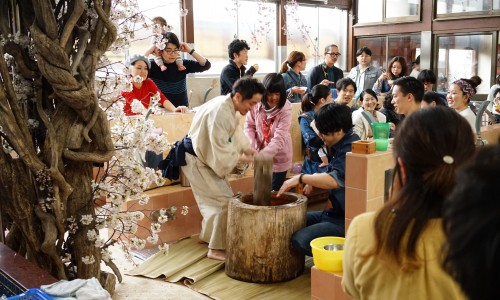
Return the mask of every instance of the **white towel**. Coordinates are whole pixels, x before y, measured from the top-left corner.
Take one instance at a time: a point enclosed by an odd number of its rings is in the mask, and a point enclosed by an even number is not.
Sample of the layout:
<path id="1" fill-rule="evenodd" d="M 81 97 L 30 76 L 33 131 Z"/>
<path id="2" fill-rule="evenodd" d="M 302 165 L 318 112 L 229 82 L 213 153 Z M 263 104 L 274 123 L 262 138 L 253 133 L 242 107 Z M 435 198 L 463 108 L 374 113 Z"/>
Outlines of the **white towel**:
<path id="1" fill-rule="evenodd" d="M 56 300 L 71 300 L 75 299 L 80 300 L 111 300 L 109 293 L 100 285 L 99 281 L 95 277 L 90 279 L 75 279 L 71 281 L 62 280 L 50 285 L 42 285 L 40 289 L 52 296 Z"/>

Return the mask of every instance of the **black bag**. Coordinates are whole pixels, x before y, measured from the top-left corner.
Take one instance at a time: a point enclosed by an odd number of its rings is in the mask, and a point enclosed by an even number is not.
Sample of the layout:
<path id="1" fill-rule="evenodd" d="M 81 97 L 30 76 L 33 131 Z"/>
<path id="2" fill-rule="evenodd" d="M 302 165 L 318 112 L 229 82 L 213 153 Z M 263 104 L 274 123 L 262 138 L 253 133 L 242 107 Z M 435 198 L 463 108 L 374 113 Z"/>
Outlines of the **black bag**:
<path id="1" fill-rule="evenodd" d="M 159 163 L 158 167 L 162 172 L 162 176 L 171 180 L 175 180 L 179 179 L 180 173 L 180 167 L 186 165 L 185 154 L 187 152 L 192 155 L 196 156 L 193 148 L 191 139 L 186 135 L 182 140 L 175 142 L 169 153 L 166 158 Z"/>

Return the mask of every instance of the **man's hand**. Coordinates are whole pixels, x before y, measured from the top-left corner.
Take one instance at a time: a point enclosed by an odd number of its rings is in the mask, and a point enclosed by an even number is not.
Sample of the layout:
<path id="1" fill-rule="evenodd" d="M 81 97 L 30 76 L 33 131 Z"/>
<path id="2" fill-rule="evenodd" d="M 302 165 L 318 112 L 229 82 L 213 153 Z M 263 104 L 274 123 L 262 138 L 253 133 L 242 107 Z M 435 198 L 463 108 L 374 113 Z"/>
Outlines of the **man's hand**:
<path id="1" fill-rule="evenodd" d="M 335 82 L 330 81 L 326 79 L 325 79 L 321 81 L 320 84 L 328 86 L 331 84 L 334 84 Z"/>
<path id="2" fill-rule="evenodd" d="M 242 155 L 241 155 L 239 160 L 243 162 L 249 163 L 253 163 L 254 161 L 254 157 L 257 152 L 256 150 L 250 148 L 242 152 Z"/>
<path id="3" fill-rule="evenodd" d="M 257 64 L 253 64 L 255 65 L 251 65 L 256 69 L 256 73 L 259 69 L 259 65 Z"/>
<path id="4" fill-rule="evenodd" d="M 285 192 L 286 192 L 292 188 L 297 186 L 299 183 L 299 176 L 301 175 L 297 175 L 285 181 L 280 189 L 277 194 L 277 197 L 279 197 Z"/>
<path id="5" fill-rule="evenodd" d="M 181 42 L 179 48 L 180 51 L 183 52 L 188 52 L 188 53 L 192 50 L 187 43 L 183 42 Z"/>

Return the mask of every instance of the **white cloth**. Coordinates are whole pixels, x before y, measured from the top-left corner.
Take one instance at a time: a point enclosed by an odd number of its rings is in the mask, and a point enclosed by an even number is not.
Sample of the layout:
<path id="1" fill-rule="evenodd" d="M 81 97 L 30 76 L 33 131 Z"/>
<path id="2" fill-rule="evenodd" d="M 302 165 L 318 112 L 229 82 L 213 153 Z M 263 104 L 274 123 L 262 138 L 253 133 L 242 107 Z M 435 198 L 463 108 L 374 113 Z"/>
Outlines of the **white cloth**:
<path id="1" fill-rule="evenodd" d="M 371 140 L 373 135 L 373 133 L 371 133 L 371 137 L 369 139 L 369 130 L 371 130 L 371 126 L 366 118 L 363 117 L 362 112 L 364 111 L 362 107 L 360 107 L 360 108 L 353 112 L 352 114 L 352 118 L 354 127 L 353 128 L 353 132 L 357 134 L 360 138 L 362 140 Z M 386 116 L 380 112 L 375 110 L 376 114 L 376 121 L 382 123 L 386 123 Z"/>
<path id="2" fill-rule="evenodd" d="M 459 112 L 459 114 L 463 116 L 468 122 L 471 126 L 472 130 L 475 135 L 476 132 L 475 124 L 476 120 L 476 116 L 472 110 L 471 111 L 470 107 L 467 107 L 466 109 Z"/>
<path id="3" fill-rule="evenodd" d="M 110 294 L 100 285 L 99 281 L 95 278 L 88 279 L 76 279 L 69 281 L 65 280 L 61 280 L 57 282 L 50 285 L 42 285 L 40 290 L 42 290 L 51 296 L 56 300 L 67 300 L 71 299 L 84 300 L 111 300 Z"/>
<path id="4" fill-rule="evenodd" d="M 500 88 L 500 84 L 494 84 L 490 89 L 490 91 L 486 100 L 490 101 L 488 108 L 493 114 L 500 115 L 500 113 L 496 112 L 495 108 L 494 107 L 494 99 L 495 95 L 493 95 L 496 89 Z"/>
<path id="5" fill-rule="evenodd" d="M 231 97 L 227 95 L 214 98 L 200 107 L 193 119 L 189 134 L 192 140 L 193 147 L 196 157 L 186 153 L 186 166 L 181 167 L 185 175 L 190 182 L 191 188 L 203 218 L 201 231 L 199 238 L 203 241 L 207 242 L 210 249 L 225 249 L 226 241 L 228 204 L 234 194 L 225 176 L 229 174 L 237 164 L 241 154 L 245 150 L 250 149 L 250 143 L 239 125 L 239 119 Z"/>

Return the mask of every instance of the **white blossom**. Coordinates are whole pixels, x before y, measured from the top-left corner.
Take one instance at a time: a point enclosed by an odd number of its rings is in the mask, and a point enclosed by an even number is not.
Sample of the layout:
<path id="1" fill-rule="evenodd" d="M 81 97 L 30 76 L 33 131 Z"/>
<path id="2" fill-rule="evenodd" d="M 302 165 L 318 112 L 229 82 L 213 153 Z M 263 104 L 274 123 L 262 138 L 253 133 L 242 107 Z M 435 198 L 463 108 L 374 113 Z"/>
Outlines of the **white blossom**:
<path id="1" fill-rule="evenodd" d="M 184 215 L 184 216 L 188 214 L 189 208 L 188 206 L 183 206 L 182 209 L 181 214 Z"/>
<path id="2" fill-rule="evenodd" d="M 169 244 L 165 243 L 164 243 L 160 245 L 158 245 L 159 251 L 163 254 L 168 254 L 169 250 Z"/>
<path id="3" fill-rule="evenodd" d="M 158 218 L 158 222 L 161 224 L 166 223 L 168 220 L 168 216 L 166 215 L 160 215 Z"/>
<path id="4" fill-rule="evenodd" d="M 152 232 L 155 234 L 161 231 L 161 224 L 159 223 L 152 223 L 150 227 Z"/>
<path id="5" fill-rule="evenodd" d="M 89 214 L 85 215 L 83 215 L 81 216 L 81 220 L 80 220 L 83 226 L 84 225 L 89 225 L 91 224 L 93 220 L 93 216 Z"/>
<path id="6" fill-rule="evenodd" d="M 136 248 L 138 250 L 140 250 L 144 248 L 146 244 L 146 241 L 144 239 L 136 238 L 138 237 L 133 237 L 132 239 L 131 237 L 131 242 L 132 246 Z"/>
<path id="7" fill-rule="evenodd" d="M 98 236 L 98 232 L 95 229 L 91 229 L 87 231 L 87 237 L 89 241 L 92 241 L 96 240 Z"/>
<path id="8" fill-rule="evenodd" d="M 158 234 L 154 233 L 152 235 L 147 237 L 146 241 L 151 244 L 157 244 L 159 239 L 159 238 Z"/>

